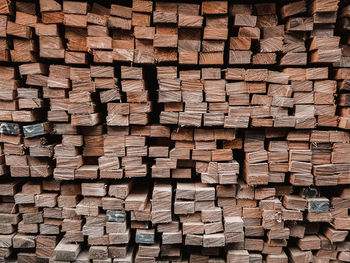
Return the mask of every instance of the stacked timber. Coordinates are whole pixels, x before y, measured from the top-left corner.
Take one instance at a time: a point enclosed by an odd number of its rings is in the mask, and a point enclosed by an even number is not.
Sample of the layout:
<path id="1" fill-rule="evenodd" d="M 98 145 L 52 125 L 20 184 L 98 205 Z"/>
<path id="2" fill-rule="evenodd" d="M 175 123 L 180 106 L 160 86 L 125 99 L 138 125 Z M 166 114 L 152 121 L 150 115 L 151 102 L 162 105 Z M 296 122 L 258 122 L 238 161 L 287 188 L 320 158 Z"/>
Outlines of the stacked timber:
<path id="1" fill-rule="evenodd" d="M 340 118 L 338 126 L 343 129 L 347 129 L 348 125 L 348 88 L 348 77 L 350 70 L 346 67 L 349 67 L 349 55 L 350 57 L 348 43 L 349 43 L 348 30 L 349 30 L 348 23 L 350 15 L 349 14 L 350 7 L 348 3 L 344 2 L 345 3 L 340 3 L 340 9 L 339 14 L 340 14 L 337 18 L 337 23 L 341 38 L 341 56 L 340 63 L 335 63 L 334 65 L 340 68 L 333 70 L 334 78 L 337 82 L 338 100 L 337 104 Z"/>
<path id="2" fill-rule="evenodd" d="M 65 63 L 80 64 L 87 64 L 88 39 L 87 36 L 87 12 L 89 7 L 87 2 L 80 2 L 64 1 L 62 6 L 63 18 L 63 24 L 65 28 L 65 33 L 64 37 L 66 44 L 68 48 L 67 52 L 63 53 L 65 59 Z"/>
<path id="3" fill-rule="evenodd" d="M 65 65 L 50 65 L 49 70 L 49 76 L 47 82 L 47 86 L 43 90 L 43 97 L 48 100 L 50 105 L 50 109 L 47 114 L 47 118 L 49 122 L 56 124 L 55 125 L 66 124 L 70 122 L 69 109 L 69 101 L 68 92 L 71 88 L 70 73 L 70 67 Z"/>
<path id="4" fill-rule="evenodd" d="M 163 62 L 177 62 L 178 58 L 177 54 L 178 40 L 178 4 L 170 2 L 155 2 L 155 9 L 153 13 L 153 22 L 155 26 L 155 32 L 153 44 L 155 56 L 155 61 L 160 63 Z"/>
<path id="5" fill-rule="evenodd" d="M 1 4 L 0 21 L 0 61 L 7 62 L 5 61 L 10 61 L 10 48 L 8 39 L 6 39 L 7 33 L 7 22 L 10 17 L 13 13 L 13 10 L 11 4 L 5 1 L 4 0 Z"/>
<path id="6" fill-rule="evenodd" d="M 259 41 L 261 33 L 260 34 L 260 29 L 257 25 L 257 16 L 253 14 L 253 5 L 235 4 L 230 5 L 230 15 L 233 20 L 232 28 L 230 28 L 231 34 L 229 41 L 229 64 L 233 65 L 242 64 L 247 64 L 251 63 L 252 57 L 252 42 L 256 42 Z M 275 9 L 273 4 L 271 13 L 273 14 Z M 260 55 L 256 55 L 255 60 L 257 60 Z M 266 60 L 265 64 L 275 64 L 267 62 Z M 271 55 L 275 57 L 275 54 Z M 253 64 L 259 64 L 258 62 Z"/>
<path id="7" fill-rule="evenodd" d="M 279 186 L 267 186 L 253 187 L 254 181 L 245 182 L 240 179 L 236 182 L 226 185 L 185 181 L 177 182 L 174 197 L 172 187 L 169 181 L 155 182 L 151 195 L 150 188 L 146 184 L 140 185 L 136 179 L 113 183 L 104 180 L 79 182 L 62 182 L 51 180 L 39 182 L 28 181 L 24 183 L 20 181 L 2 182 L 2 212 L 8 214 L 9 208 L 18 207 L 21 220 L 13 216 L 2 220 L 2 240 L 8 239 L 7 247 L 2 250 L 5 256 L 12 249 L 22 248 L 18 257 L 30 257 L 34 259 L 54 257 L 59 261 L 80 258 L 106 260 L 114 257 L 126 260 L 130 255 L 130 249 L 135 252 L 135 260 L 153 259 L 171 250 L 175 254 L 178 245 L 201 247 L 204 255 L 190 254 L 191 259 L 206 256 L 206 249 L 212 249 L 206 257 L 218 257 L 220 249 L 229 244 L 235 245 L 227 253 L 227 257 L 233 257 L 237 254 L 258 260 L 263 256 L 269 260 L 303 256 L 336 259 L 338 254 L 340 258 L 347 257 L 346 238 L 348 231 L 348 215 L 343 208 L 347 206 L 347 172 L 349 164 L 346 151 L 349 144 L 349 133 L 336 131 L 316 132 L 275 132 L 268 130 L 263 133 L 252 130 L 245 134 L 244 144 L 247 160 L 252 160 L 249 165 L 253 165 L 259 156 L 265 151 L 270 167 L 285 164 L 288 159 L 287 149 L 289 149 L 290 185 L 272 169 L 268 172 L 269 183 L 284 183 Z M 340 184 L 345 184 L 343 189 L 336 195 L 331 195 L 324 187 L 334 186 Z M 88 237 L 89 251 L 78 253 L 84 245 L 84 236 Z M 196 143 L 201 142 L 199 137 L 204 131 L 195 130 Z M 264 150 L 264 139 L 270 140 L 268 151 Z M 135 238 L 137 248 L 126 244 Z M 279 164 L 273 159 L 272 154 L 280 155 Z M 293 247 L 288 244 L 291 238 L 298 241 Z M 55 237 L 59 232 L 64 235 L 61 241 Z M 307 173 L 312 173 L 311 180 L 305 181 Z M 326 172 L 332 167 L 337 176 Z M 267 233 L 267 241 L 263 240 L 265 229 Z M 36 247 L 36 253 L 32 253 L 30 249 Z M 281 149 L 285 145 L 284 158 Z M 156 230 L 161 236 L 157 240 Z M 305 171 L 306 166 L 313 167 Z M 127 225 L 128 217 L 131 225 Z M 61 255 L 70 251 L 69 255 Z M 174 198 L 174 207 L 171 203 Z"/>
<path id="8" fill-rule="evenodd" d="M 349 49 L 348 45 L 349 41 L 348 33 L 349 29 L 348 25 L 350 16 L 349 7 L 349 3 L 345 2 L 340 2 L 339 5 L 339 16 L 337 16 L 337 25 L 336 30 L 337 28 L 340 33 L 341 39 L 342 40 L 340 45 L 341 51 L 341 56 L 340 63 L 334 65 L 341 67 L 349 67 L 349 63 L 350 59 Z"/>
<path id="9" fill-rule="evenodd" d="M 15 123 L 2 123 L 2 134 L 5 152 L 5 162 L 9 167 L 11 172 L 11 176 L 18 177 L 47 177 L 52 175 L 53 166 L 52 159 L 55 140 L 54 136 L 49 136 L 52 132 L 52 125 L 46 121 L 45 116 L 47 104 L 42 95 L 47 86 L 48 76 L 47 78 L 48 70 L 47 65 L 40 63 L 31 63 L 27 64 L 23 64 L 19 66 L 19 72 L 22 78 L 21 80 L 14 80 L 16 73 L 9 68 L 3 68 L 4 77 L 3 84 L 4 88 L 3 97 L 4 101 L 2 105 L 8 109 L 3 112 L 3 120 L 12 121 Z M 10 85 L 7 86 L 8 81 Z"/>
<path id="10" fill-rule="evenodd" d="M 205 0 L 164 1 L 142 0 L 105 1 L 67 0 L 14 1 L 0 0 L 0 262 L 39 263 L 59 262 L 95 263 L 194 262 L 213 263 L 331 263 L 350 262 L 350 172 L 349 95 L 349 1 L 330 0 L 252 1 Z"/>
<path id="11" fill-rule="evenodd" d="M 146 126 L 149 121 L 149 114 L 152 109 L 152 104 L 149 97 L 149 91 L 144 76 L 143 69 L 139 67 L 135 67 L 121 66 L 121 90 L 123 94 L 116 94 L 115 98 L 108 100 L 104 100 L 103 103 L 107 102 L 107 109 L 108 113 L 106 120 L 108 127 L 108 132 L 104 139 L 104 156 L 99 159 L 100 170 L 104 170 L 105 176 L 112 178 L 123 178 L 123 170 L 126 177 L 143 177 L 147 175 L 148 164 L 143 162 L 143 157 L 148 156 L 148 151 L 147 138 L 155 131 L 155 127 Z M 129 125 L 133 127 L 129 130 Z"/>
<path id="12" fill-rule="evenodd" d="M 171 137 L 175 144 L 169 151 L 169 155 L 170 159 L 168 165 L 171 170 L 171 177 L 181 179 L 191 179 L 193 172 L 199 175 L 203 183 L 216 184 L 231 184 L 237 181 L 236 175 L 239 171 L 239 164 L 233 159 L 233 149 L 239 149 L 240 147 L 239 139 L 235 140 L 235 130 L 224 130 L 220 129 L 213 131 L 201 129 L 189 129 L 184 128 L 176 130 L 172 130 Z"/>
<path id="13" fill-rule="evenodd" d="M 326 130 L 320 131 L 314 130 L 310 132 L 306 130 L 301 131 L 297 131 L 275 130 L 267 129 L 264 131 L 258 131 L 250 130 L 246 132 L 244 139 L 244 150 L 245 154 L 243 176 L 246 182 L 250 185 L 266 185 L 270 183 L 285 183 L 287 178 L 287 173 L 289 176 L 289 183 L 294 186 L 333 186 L 347 184 L 348 180 L 348 175 L 345 171 L 350 163 L 340 156 L 346 153 L 347 146 L 349 139 L 349 133 L 341 131 Z"/>
<path id="14" fill-rule="evenodd" d="M 349 79 L 348 81 L 350 70 L 347 68 L 340 68 L 336 70 L 335 69 L 334 75 L 337 82 L 338 99 L 337 103 L 339 114 L 339 124 L 338 126 L 343 129 L 348 129 L 349 125 L 349 100 L 350 96 L 348 92 L 349 88 Z"/>
<path id="15" fill-rule="evenodd" d="M 180 71 L 178 76 L 176 72 L 176 67 L 158 67 L 158 82 L 159 86 L 158 101 L 163 104 L 163 109 L 160 115 L 160 124 L 177 124 L 181 126 L 222 126 L 226 128 L 271 127 L 292 127 L 298 129 L 309 129 L 317 126 L 332 127 L 337 127 L 338 121 L 336 114 L 335 96 L 337 83 L 333 80 L 328 80 L 328 67 L 304 68 L 285 68 L 282 72 L 263 69 L 226 68 L 225 80 L 221 78 L 221 72 L 219 68 L 204 68 L 200 70 Z"/>
<path id="16" fill-rule="evenodd" d="M 324 1 L 311 1 L 309 8 L 306 1 L 302 0 L 285 4 L 278 10 L 275 3 L 249 4 L 239 4 L 233 3 L 230 7 L 230 16 L 232 16 L 233 22 L 229 46 L 229 64 L 233 65 L 246 64 L 252 63 L 254 65 L 271 65 L 278 64 L 286 66 L 299 66 L 306 65 L 309 59 L 310 63 L 340 63 L 341 51 L 339 47 L 339 37 L 334 36 L 334 30 L 337 17 L 338 1 L 334 1 L 327 6 Z M 278 24 L 278 11 L 286 26 L 284 30 L 284 24 Z M 309 55 L 306 49 L 307 41 L 310 41 L 309 50 Z M 322 42 L 328 44 L 322 45 Z"/>
<path id="17" fill-rule="evenodd" d="M 92 17 L 95 17 L 96 21 L 96 24 L 106 26 L 109 28 L 105 30 L 110 32 L 111 37 L 112 35 L 112 45 L 113 49 L 112 54 L 112 58 L 109 57 L 110 53 L 109 51 L 104 51 L 104 54 L 108 54 L 105 58 L 106 61 L 110 61 L 110 58 L 113 61 L 133 62 L 134 38 L 131 33 L 132 27 L 131 23 L 132 13 L 131 8 L 126 6 L 115 5 L 111 5 L 110 9 L 103 6 L 98 5 L 95 3 L 98 8 Z M 106 35 L 109 36 L 108 32 Z"/>
<path id="18" fill-rule="evenodd" d="M 90 68 L 70 67 L 70 78 L 72 86 L 71 85 L 72 90 L 69 93 L 69 109 L 68 111 L 71 115 L 71 126 L 94 126 L 101 123 L 101 116 L 98 110 L 98 105 L 96 105 L 95 93 L 96 91 L 96 86 L 92 79 L 91 74 Z"/>
<path id="19" fill-rule="evenodd" d="M 93 55 L 93 61 L 96 63 L 113 63 L 113 51 L 112 53 L 113 45 L 113 40 L 110 36 L 110 31 L 112 27 L 113 23 L 113 18 L 107 20 L 107 15 L 112 14 L 115 9 L 112 5 L 110 11 L 97 3 L 93 3 L 92 8 L 87 14 L 87 31 L 86 44 L 88 52 Z"/>
<path id="20" fill-rule="evenodd" d="M 101 74 L 99 68 L 88 68 L 68 67 L 67 78 L 62 81 L 66 84 L 65 89 L 55 89 L 60 91 L 64 99 L 56 99 L 61 109 L 59 112 L 64 115 L 68 114 L 67 119 L 68 123 L 60 123 L 56 124 L 55 129 L 56 133 L 61 135 L 61 143 L 55 146 L 56 167 L 54 173 L 54 178 L 62 180 L 73 180 L 76 178 L 88 178 L 92 179 L 98 177 L 98 166 L 89 164 L 84 158 L 95 158 L 103 155 L 103 127 L 99 125 L 103 118 L 98 111 L 99 105 L 96 92 L 96 88 L 105 88 L 104 83 L 101 84 L 93 81 L 92 76 L 97 77 L 104 73 L 104 67 Z M 114 83 L 113 74 L 109 73 L 110 77 L 112 84 Z M 77 126 L 82 126 L 79 135 Z M 113 89 L 113 85 L 107 85 L 107 87 Z M 56 69 L 61 69 L 58 65 Z M 54 79 L 53 83 L 58 83 Z"/>
<path id="21" fill-rule="evenodd" d="M 39 17 L 36 13 L 36 9 L 37 7 L 35 3 L 16 2 L 16 3 L 12 5 L 10 13 L 11 17 L 7 17 L 6 34 L 13 37 L 12 42 L 13 46 L 12 47 L 11 42 L 6 39 L 7 45 L 3 47 L 10 49 L 10 58 L 7 59 L 7 61 L 19 62 L 24 63 L 33 62 L 37 61 L 38 54 L 38 50 L 35 42 L 33 38 L 34 34 L 34 30 L 36 25 L 39 21 Z M 15 10 L 13 9 L 15 4 Z"/>
<path id="22" fill-rule="evenodd" d="M 307 63 L 308 55 L 306 51 L 306 42 L 310 34 L 313 29 L 314 24 L 314 20 L 312 16 L 308 16 L 307 11 L 306 5 L 306 1 L 301 1 L 299 2 L 295 2 L 285 5 L 281 9 L 281 13 L 286 22 L 286 31 L 284 36 L 282 49 L 283 53 L 283 56 L 280 61 L 280 65 L 284 65 L 291 66 L 289 65 L 297 66 L 306 65 Z"/>
<path id="23" fill-rule="evenodd" d="M 202 13 L 205 23 L 203 30 L 203 35 L 202 48 L 200 53 L 199 64 L 202 65 L 224 65 L 224 58 L 225 42 L 228 38 L 228 2 L 224 1 L 202 1 Z"/>
<path id="24" fill-rule="evenodd" d="M 108 126 L 128 126 L 133 124 L 140 125 L 146 125 L 148 122 L 148 116 L 147 112 L 151 112 L 151 104 L 149 101 L 149 94 L 143 76 L 143 72 L 142 68 L 136 67 L 131 67 L 123 66 L 122 69 L 121 91 L 125 93 L 126 99 L 125 103 L 121 103 L 121 95 L 117 93 L 117 89 L 114 91 L 115 95 L 111 94 L 111 99 L 106 91 L 106 99 L 101 97 L 105 94 L 100 94 L 102 104 L 103 103 L 107 103 L 107 112 L 108 110 L 107 123 Z"/>
<path id="25" fill-rule="evenodd" d="M 296 119 L 296 125 L 299 124 L 301 128 L 313 128 L 309 126 L 315 126 L 336 127 L 338 122 L 338 117 L 335 112 L 336 108 L 335 101 L 336 85 L 335 81 L 328 79 L 328 67 L 317 67 L 315 68 L 307 68 L 305 71 L 301 70 L 289 68 L 285 69 L 286 73 L 293 75 L 293 77 L 290 77 L 292 87 L 296 90 L 293 94 L 295 104 L 295 115 L 299 115 L 300 117 Z M 310 117 L 313 111 L 316 118 Z M 300 76 L 304 76 L 304 72 L 306 72 L 306 78 Z M 310 90 L 311 85 L 314 87 Z"/>
<path id="26" fill-rule="evenodd" d="M 200 4 L 182 4 L 178 6 L 178 60 L 179 64 L 188 65 L 194 65 L 198 64 L 199 59 L 199 53 L 201 50 L 201 45 L 202 29 L 204 21 L 203 22 L 203 17 L 200 13 Z"/>
<path id="27" fill-rule="evenodd" d="M 108 7 L 95 3 L 65 1 L 61 4 L 53 0 L 40 1 L 40 17 L 35 14 L 37 6 L 33 3 L 17 2 L 15 6 L 15 13 L 5 4 L 2 18 L 3 37 L 13 36 L 13 49 L 4 38 L 2 47 L 4 61 L 33 62 L 39 57 L 64 61 L 71 64 L 87 64 L 90 53 L 95 63 L 132 62 L 142 64 L 152 64 L 156 62 L 179 62 L 180 64 L 223 65 L 225 58 L 225 43 L 228 42 L 229 50 L 228 58 L 229 64 L 280 65 L 297 66 L 306 65 L 308 61 L 312 63 L 334 63 L 347 66 L 348 55 L 346 46 L 339 47 L 339 37 L 334 35 L 339 0 L 335 0 L 328 4 L 321 0 L 307 1 L 303 0 L 291 2 L 278 7 L 273 2 L 250 4 L 233 3 L 229 5 L 226 1 L 204 1 L 200 4 L 191 3 L 181 4 L 174 2 L 158 2 L 154 6 L 152 1 L 135 0 L 125 5 L 113 4 Z M 342 32 L 347 31 L 347 5 L 342 3 L 339 19 L 339 27 Z M 39 37 L 39 51 L 32 38 L 34 34 Z M 59 25 L 64 25 L 64 36 L 60 35 Z M 232 25 L 229 29 L 228 22 L 229 15 L 232 20 Z M 10 14 L 16 17 L 12 23 Z"/>
<path id="28" fill-rule="evenodd" d="M 111 66 L 91 66 L 90 69 L 94 84 L 100 99 L 101 104 L 102 103 L 106 103 L 115 101 L 119 101 L 121 98 L 120 90 L 118 84 L 118 78 L 115 77 L 115 68 Z"/>
<path id="29" fill-rule="evenodd" d="M 1 113 L 0 117 L 1 121 L 0 131 L 1 145 L 1 170 L 0 174 L 3 175 L 7 174 L 10 168 L 6 164 L 4 143 L 13 141 L 15 144 L 19 144 L 22 142 L 21 137 L 22 131 L 17 123 L 12 123 L 12 113 L 20 108 L 18 106 L 18 101 L 16 96 L 19 85 L 20 80 L 16 80 L 17 76 L 16 74 L 15 67 L 8 67 L 2 66 L 0 69 L 1 74 L 1 78 L 0 82 L 2 94 L 0 103 L 1 107 Z M 7 154 L 9 157 L 10 153 Z"/>
<path id="30" fill-rule="evenodd" d="M 343 64 L 342 59 L 342 51 L 339 46 L 340 36 L 334 36 L 335 25 L 337 18 L 338 5 L 339 1 L 334 1 L 327 3 L 323 1 L 313 1 L 310 5 L 309 10 L 313 17 L 314 21 L 314 25 L 313 30 L 311 33 L 311 38 L 310 42 L 309 51 L 311 51 L 309 58 L 310 63 L 326 63 Z M 323 43 L 327 43 L 326 45 Z"/>
<path id="31" fill-rule="evenodd" d="M 145 0 L 136 0 L 132 2 L 132 20 L 133 34 L 135 38 L 135 47 L 134 62 L 137 63 L 153 64 L 155 57 L 153 45 L 153 42 L 155 38 L 155 26 L 151 22 L 152 18 L 153 6 L 153 2 Z"/>

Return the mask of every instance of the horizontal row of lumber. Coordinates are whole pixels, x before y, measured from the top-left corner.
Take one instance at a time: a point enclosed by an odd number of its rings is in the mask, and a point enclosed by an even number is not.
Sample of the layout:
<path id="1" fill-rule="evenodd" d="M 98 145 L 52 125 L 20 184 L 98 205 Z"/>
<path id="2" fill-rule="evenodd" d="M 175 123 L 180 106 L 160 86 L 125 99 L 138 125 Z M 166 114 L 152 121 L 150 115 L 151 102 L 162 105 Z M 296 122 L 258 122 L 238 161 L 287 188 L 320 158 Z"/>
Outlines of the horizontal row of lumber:
<path id="1" fill-rule="evenodd" d="M 227 258 L 242 252 L 248 259 L 262 260 L 262 254 L 266 259 L 273 258 L 303 257 L 346 260 L 349 243 L 346 239 L 350 229 L 348 213 L 350 196 L 348 187 L 342 188 L 329 198 L 328 188 L 305 187 L 297 190 L 290 186 L 284 185 L 273 187 L 253 187 L 240 180 L 236 185 L 223 186 L 188 182 L 178 182 L 172 185 L 167 181 L 155 180 L 153 186 L 137 179 L 114 182 L 65 182 L 49 179 L 40 181 L 19 180 L 0 183 L 2 197 L 0 226 L 1 255 L 6 257 L 18 248 L 22 251 L 18 255 L 19 260 L 28 256 L 32 260 L 54 257 L 56 261 L 92 260 L 109 260 L 114 257 L 115 262 L 134 262 L 143 258 L 172 257 L 180 259 L 187 250 L 180 250 L 182 245 L 198 248 L 202 246 L 202 257 L 195 252 L 190 252 L 190 261 L 197 257 L 215 258 L 220 256 L 220 251 L 225 247 L 235 247 L 227 250 Z M 85 242 L 89 245 L 88 251 L 84 250 Z M 62 240 L 58 237 L 62 233 Z"/>
<path id="2" fill-rule="evenodd" d="M 9 3 L 4 0 L 0 18 L 1 61 L 26 62 L 34 62 L 41 58 L 59 60 L 72 64 L 88 64 L 90 59 L 97 63 L 131 62 L 141 64 L 150 64 L 174 62 L 184 65 L 222 65 L 227 62 L 233 65 L 279 65 L 283 66 L 328 63 L 340 66 L 350 66 L 349 50 L 344 43 L 340 43 L 340 37 L 333 34 L 336 27 L 342 32 L 348 30 L 349 12 L 344 8 L 341 16 L 337 16 L 339 0 L 334 0 L 327 4 L 322 0 L 307 1 L 303 0 L 280 4 L 275 2 L 261 3 L 240 3 L 225 1 L 206 1 L 185 3 L 138 0 L 127 1 L 125 5 L 118 3 L 113 3 L 106 6 L 97 2 L 92 3 L 67 1 L 43 0 L 38 3 L 17 2 Z"/>
<path id="3" fill-rule="evenodd" d="M 318 127 L 330 127 L 346 129 L 350 128 L 349 115 L 349 68 L 332 69 L 328 67 L 286 68 L 281 71 L 271 70 L 264 68 L 255 69 L 233 68 L 203 68 L 199 70 L 180 70 L 175 66 L 158 66 L 155 73 L 149 68 L 130 66 L 105 66 L 93 65 L 89 67 L 83 67 L 63 65 L 49 65 L 45 63 L 28 63 L 17 66 L 0 66 L 0 85 L 2 92 L 0 96 L 0 121 L 4 122 L 3 127 L 10 127 L 6 122 L 24 123 L 23 127 L 16 127 L 16 136 L 21 131 L 27 138 L 50 133 L 50 129 L 55 130 L 55 125 L 86 126 L 93 126 L 105 123 L 109 126 L 118 127 L 126 127 L 130 125 L 148 125 L 152 119 L 150 112 L 160 109 L 159 124 L 195 127 L 212 127 L 237 128 L 260 127 L 289 127 L 299 129 L 310 129 Z M 153 72 L 153 78 L 149 78 L 149 71 Z M 13 133 L 3 128 L 3 133 Z M 29 125 L 34 122 L 34 126 Z"/>
<path id="4" fill-rule="evenodd" d="M 14 177 L 39 177 L 44 178 L 53 177 L 58 180 L 93 179 L 117 179 L 137 177 L 167 178 L 180 179 L 192 179 L 194 174 L 199 175 L 201 182 L 212 184 L 236 184 L 238 175 L 242 175 L 249 185 L 267 185 L 271 183 L 289 183 L 296 186 L 332 186 L 349 184 L 350 178 L 348 171 L 350 163 L 348 156 L 350 152 L 350 138 L 348 132 L 333 130 L 301 130 L 289 131 L 285 129 L 246 130 L 243 134 L 239 134 L 233 129 L 170 128 L 166 126 L 156 125 L 144 126 L 144 129 L 134 127 L 121 130 L 110 130 L 106 133 L 94 134 L 62 134 L 62 143 L 56 143 L 43 145 L 42 141 L 46 137 L 20 139 L 12 135 L 4 135 L 2 154 L 2 174 Z"/>

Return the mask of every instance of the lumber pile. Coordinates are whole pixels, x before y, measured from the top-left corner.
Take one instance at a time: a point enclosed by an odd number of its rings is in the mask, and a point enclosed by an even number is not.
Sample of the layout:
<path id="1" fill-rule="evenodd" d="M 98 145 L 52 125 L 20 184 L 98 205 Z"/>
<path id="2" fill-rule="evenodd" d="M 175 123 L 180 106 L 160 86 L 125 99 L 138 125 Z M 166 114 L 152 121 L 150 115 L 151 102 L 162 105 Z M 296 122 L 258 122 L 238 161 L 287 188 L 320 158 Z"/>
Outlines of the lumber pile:
<path id="1" fill-rule="evenodd" d="M 169 263 L 173 262 L 234 263 L 327 263 L 350 262 L 350 48 L 350 2 L 336 0 L 248 1 L 206 0 L 167 1 L 145 0 L 107 1 L 65 0 L 15 1 L 0 0 L 0 262 L 39 263 L 59 262 L 96 263 Z"/>
<path id="2" fill-rule="evenodd" d="M 222 126 L 226 128 L 271 127 L 287 127 L 299 129 L 310 129 L 318 126 L 327 127 L 338 127 L 338 118 L 336 111 L 335 97 L 337 89 L 337 81 L 328 79 L 328 67 L 302 68 L 284 68 L 282 72 L 263 69 L 226 68 L 225 78 L 221 78 L 220 68 L 204 68 L 200 70 L 189 70 L 179 71 L 178 77 L 176 67 L 159 67 L 157 73 L 159 86 L 158 101 L 163 104 L 163 109 L 160 115 L 160 124 L 176 124 L 182 126 L 209 126 Z"/>

